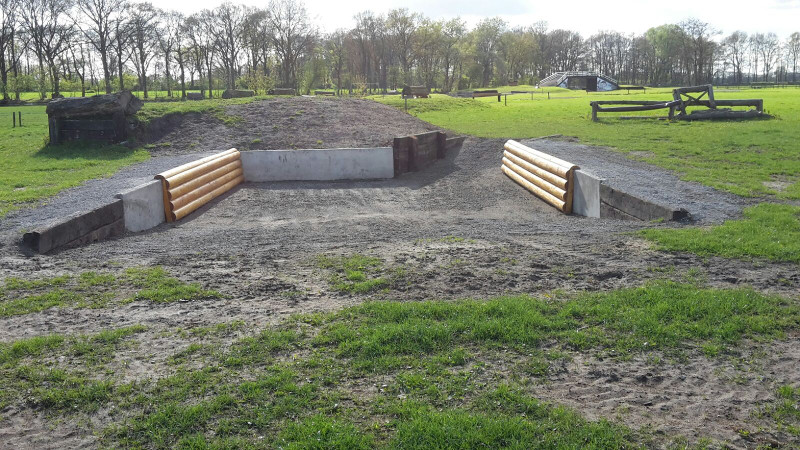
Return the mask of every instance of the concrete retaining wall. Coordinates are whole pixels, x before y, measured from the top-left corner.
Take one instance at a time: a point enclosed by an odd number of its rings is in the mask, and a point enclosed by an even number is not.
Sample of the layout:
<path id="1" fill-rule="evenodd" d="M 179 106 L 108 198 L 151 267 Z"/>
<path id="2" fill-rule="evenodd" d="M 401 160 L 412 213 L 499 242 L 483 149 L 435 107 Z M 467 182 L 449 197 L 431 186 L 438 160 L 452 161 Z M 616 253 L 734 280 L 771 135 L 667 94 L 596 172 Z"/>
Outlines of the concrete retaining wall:
<path id="1" fill-rule="evenodd" d="M 154 180 L 129 190 L 116 195 L 116 198 L 121 199 L 123 204 L 125 230 L 136 232 L 147 230 L 165 222 L 165 213 L 163 199 L 163 193 L 162 182 L 159 180 Z"/>
<path id="2" fill-rule="evenodd" d="M 393 151 L 391 147 L 358 149 L 350 148 L 332 149 L 241 151 L 241 158 L 245 180 L 249 182 L 287 181 L 321 181 L 344 180 L 379 179 L 391 178 L 394 176 Z"/>
<path id="3" fill-rule="evenodd" d="M 573 213 L 579 215 L 596 218 L 601 217 L 601 213 L 600 186 L 603 180 L 594 175 L 582 170 L 575 170 L 573 180 L 575 184 L 573 194 Z"/>
<path id="4" fill-rule="evenodd" d="M 81 245 L 101 240 L 124 233 L 123 200 L 117 200 L 113 202 L 90 211 L 78 213 L 50 226 L 38 229 L 23 235 L 23 243 L 35 251 L 42 253 L 46 253 L 57 248 Z"/>

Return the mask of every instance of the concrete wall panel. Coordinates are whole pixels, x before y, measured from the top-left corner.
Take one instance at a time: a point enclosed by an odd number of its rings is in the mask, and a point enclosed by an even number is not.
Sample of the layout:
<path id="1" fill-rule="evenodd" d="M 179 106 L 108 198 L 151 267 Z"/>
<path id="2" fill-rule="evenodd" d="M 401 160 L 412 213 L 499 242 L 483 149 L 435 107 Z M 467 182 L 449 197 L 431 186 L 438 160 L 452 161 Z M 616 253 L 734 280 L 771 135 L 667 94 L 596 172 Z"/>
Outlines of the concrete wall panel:
<path id="1" fill-rule="evenodd" d="M 599 177 L 582 170 L 578 170 L 574 172 L 573 211 L 574 214 L 590 217 L 599 218 L 601 215 L 600 185 L 602 181 Z"/>
<path id="2" fill-rule="evenodd" d="M 132 232 L 137 232 L 147 230 L 165 222 L 165 216 L 163 199 L 162 184 L 161 180 L 154 180 L 138 186 L 132 189 L 116 195 L 117 198 L 122 199 L 123 204 L 125 229 Z"/>
<path id="3" fill-rule="evenodd" d="M 241 156 L 245 180 L 249 182 L 290 181 L 321 181 L 344 180 L 379 179 L 392 178 L 394 174 L 393 151 L 391 147 L 356 149 L 351 148 L 337 149 L 286 150 L 242 151 Z"/>

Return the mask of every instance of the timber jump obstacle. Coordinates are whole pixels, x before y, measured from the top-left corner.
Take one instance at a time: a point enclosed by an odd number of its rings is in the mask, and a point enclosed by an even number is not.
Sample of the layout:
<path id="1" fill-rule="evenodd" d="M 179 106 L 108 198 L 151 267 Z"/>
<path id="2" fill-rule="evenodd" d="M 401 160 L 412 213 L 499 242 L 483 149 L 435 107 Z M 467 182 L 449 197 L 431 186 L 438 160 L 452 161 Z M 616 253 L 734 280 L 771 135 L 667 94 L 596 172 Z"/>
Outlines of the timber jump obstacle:
<path id="1" fill-rule="evenodd" d="M 594 101 L 590 103 L 592 110 L 592 121 L 598 121 L 598 113 L 609 113 L 638 112 L 665 109 L 669 110 L 668 116 L 628 116 L 620 118 L 627 119 L 654 119 L 687 120 L 730 119 L 748 119 L 766 116 L 763 111 L 763 99 L 746 99 L 724 100 L 715 99 L 712 85 L 696 86 L 673 89 L 673 99 L 669 101 Z M 753 108 L 746 110 L 735 110 L 719 107 L 748 107 Z M 696 110 L 689 112 L 687 108 L 696 106 L 705 107 L 705 110 Z"/>

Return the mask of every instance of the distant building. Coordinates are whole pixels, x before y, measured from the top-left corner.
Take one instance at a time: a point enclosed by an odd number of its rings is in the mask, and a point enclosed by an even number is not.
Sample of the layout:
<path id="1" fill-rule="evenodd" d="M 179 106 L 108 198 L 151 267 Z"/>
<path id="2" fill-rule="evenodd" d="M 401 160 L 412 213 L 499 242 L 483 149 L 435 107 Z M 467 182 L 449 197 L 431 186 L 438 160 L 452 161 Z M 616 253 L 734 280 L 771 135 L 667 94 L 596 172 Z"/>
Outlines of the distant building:
<path id="1" fill-rule="evenodd" d="M 576 90 L 597 91 L 610 91 L 619 89 L 619 85 L 617 81 L 612 78 L 596 72 L 557 72 L 540 81 L 539 86 L 543 87 L 547 86 L 554 87 L 559 87 Z"/>

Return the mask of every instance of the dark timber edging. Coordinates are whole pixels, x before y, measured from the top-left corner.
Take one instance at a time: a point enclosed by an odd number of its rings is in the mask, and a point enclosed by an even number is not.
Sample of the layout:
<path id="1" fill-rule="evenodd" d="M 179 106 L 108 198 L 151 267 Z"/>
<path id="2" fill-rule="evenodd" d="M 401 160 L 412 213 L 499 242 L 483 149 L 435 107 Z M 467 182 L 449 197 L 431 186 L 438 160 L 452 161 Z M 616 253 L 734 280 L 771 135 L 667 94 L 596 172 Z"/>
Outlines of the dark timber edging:
<path id="1" fill-rule="evenodd" d="M 687 219 L 691 217 L 688 211 L 682 208 L 674 208 L 657 204 L 614 189 L 607 185 L 600 183 L 600 217 L 624 220 L 633 220 L 652 221 L 656 220 L 677 221 Z"/>
<path id="2" fill-rule="evenodd" d="M 23 237 L 23 243 L 38 253 L 46 253 L 57 248 L 70 247 L 87 244 L 123 234 L 125 230 L 123 204 L 123 200 L 117 200 L 90 211 L 78 213 L 58 223 L 26 233 Z"/>

